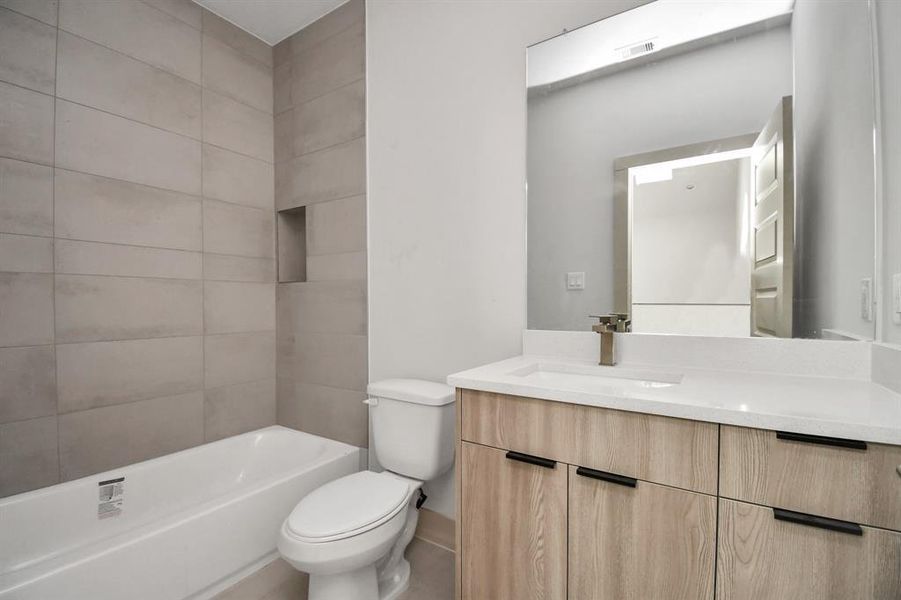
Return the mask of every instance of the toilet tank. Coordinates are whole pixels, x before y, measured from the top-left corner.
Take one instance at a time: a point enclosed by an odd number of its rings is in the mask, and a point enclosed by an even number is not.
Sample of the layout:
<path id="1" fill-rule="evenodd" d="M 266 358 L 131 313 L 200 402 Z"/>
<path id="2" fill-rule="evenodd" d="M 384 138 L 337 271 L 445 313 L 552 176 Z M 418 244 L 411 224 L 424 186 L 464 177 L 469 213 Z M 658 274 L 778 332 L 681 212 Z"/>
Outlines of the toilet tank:
<path id="1" fill-rule="evenodd" d="M 369 384 L 368 389 L 373 442 L 378 461 L 386 470 L 422 481 L 432 480 L 446 471 L 453 465 L 454 453 L 454 389 L 446 385 L 429 381 L 410 379 L 390 379 Z"/>

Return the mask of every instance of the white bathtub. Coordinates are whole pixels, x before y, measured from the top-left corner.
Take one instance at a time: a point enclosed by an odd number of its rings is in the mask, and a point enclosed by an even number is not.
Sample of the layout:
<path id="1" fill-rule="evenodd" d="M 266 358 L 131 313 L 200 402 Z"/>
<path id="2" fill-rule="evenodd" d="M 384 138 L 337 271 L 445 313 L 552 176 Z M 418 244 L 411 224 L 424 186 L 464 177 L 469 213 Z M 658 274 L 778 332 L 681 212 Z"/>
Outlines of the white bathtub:
<path id="1" fill-rule="evenodd" d="M 280 525 L 301 497 L 329 480 L 360 470 L 361 449 L 276 425 L 119 469 L 0 500 L 0 600 L 198 600 L 211 597 L 277 556 L 276 543 Z M 122 493 L 103 505 L 112 515 L 99 519 L 100 483 L 124 477 Z M 117 514 L 114 500 L 123 500 Z"/>

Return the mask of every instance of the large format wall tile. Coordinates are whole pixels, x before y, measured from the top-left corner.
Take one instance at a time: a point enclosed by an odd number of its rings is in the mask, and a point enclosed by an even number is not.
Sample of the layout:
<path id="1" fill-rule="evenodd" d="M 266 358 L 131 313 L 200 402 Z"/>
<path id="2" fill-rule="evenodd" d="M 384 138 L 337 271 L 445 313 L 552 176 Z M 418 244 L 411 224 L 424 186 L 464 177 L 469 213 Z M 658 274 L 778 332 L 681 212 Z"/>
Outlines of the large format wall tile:
<path id="1" fill-rule="evenodd" d="M 309 49 L 328 38 L 344 31 L 352 26 L 361 24 L 364 20 L 365 4 L 364 0 L 351 0 L 309 25 L 276 46 L 278 57 L 275 64 L 280 64 L 297 54 Z"/>
<path id="2" fill-rule="evenodd" d="M 51 164 L 53 157 L 53 97 L 16 86 L 0 82 L 0 156 L 44 164 Z"/>
<path id="3" fill-rule="evenodd" d="M 0 0 L 0 6 L 13 10 L 19 13 L 33 18 L 53 26 L 57 26 L 58 0 Z"/>
<path id="4" fill-rule="evenodd" d="M 204 89 L 203 94 L 203 140 L 209 143 L 269 162 L 273 162 L 273 122 L 272 115 L 238 102 L 215 92 Z"/>
<path id="5" fill-rule="evenodd" d="M 293 156 L 298 156 L 361 137 L 365 134 L 365 83 L 362 79 L 356 82 L 337 89 L 323 96 L 294 107 Z"/>
<path id="6" fill-rule="evenodd" d="M 201 194 L 201 151 L 200 142 L 183 136 L 58 99 L 56 119 L 56 166 L 64 168 L 192 194 Z"/>
<path id="7" fill-rule="evenodd" d="M 206 388 L 212 388 L 275 377 L 275 332 L 264 332 L 210 335 L 204 337 L 204 381 Z"/>
<path id="8" fill-rule="evenodd" d="M 201 200 L 197 197 L 122 181 L 58 169 L 55 173 L 55 225 L 57 237 L 94 241 L 140 245 L 189 250 L 201 250 L 202 218 Z"/>
<path id="9" fill-rule="evenodd" d="M 50 345 L 0 349 L 0 391 L 0 423 L 43 417 L 56 414 L 57 408 L 55 376 L 54 348 Z"/>
<path id="10" fill-rule="evenodd" d="M 221 255 L 205 253 L 203 259 L 204 279 L 211 280 L 245 282 L 264 282 L 273 283 L 276 279 L 276 262 L 274 258 L 262 258 Z"/>
<path id="11" fill-rule="evenodd" d="M 62 0 L 59 12 L 59 25 L 61 29 L 75 34 L 176 74 L 196 83 L 200 83 L 201 57 L 201 35 L 199 31 L 176 18 L 137 0 Z"/>
<path id="12" fill-rule="evenodd" d="M 271 210 L 274 206 L 274 174 L 272 164 L 267 162 L 207 144 L 203 144 L 203 195 L 206 197 L 249 206 Z"/>
<path id="13" fill-rule="evenodd" d="M 202 332 L 202 282 L 171 279 L 152 279 L 125 277 L 56 275 L 56 342 L 76 342 L 198 335 Z"/>
<path id="14" fill-rule="evenodd" d="M 55 272 L 68 274 L 128 276 L 185 279 L 200 279 L 202 275 L 202 254 L 197 252 L 90 242 L 85 242 L 57 239 L 55 243 Z"/>
<path id="15" fill-rule="evenodd" d="M 289 61 L 276 67 L 273 71 L 273 112 L 277 115 L 293 107 L 293 64 Z"/>
<path id="16" fill-rule="evenodd" d="M 204 199 L 204 252 L 255 257 L 274 257 L 274 212 Z"/>
<path id="17" fill-rule="evenodd" d="M 283 164 L 276 164 L 276 206 L 280 210 L 364 194 L 366 182 L 365 153 L 365 138 L 359 138 L 352 141 L 301 156 Z"/>
<path id="18" fill-rule="evenodd" d="M 277 419 L 279 424 L 294 428 L 361 447 L 368 446 L 368 411 L 363 402 L 366 398 L 365 392 L 297 382 L 289 379 L 280 379 L 278 384 Z"/>
<path id="19" fill-rule="evenodd" d="M 282 163 L 294 157 L 294 109 L 289 109 L 275 116 L 274 121 L 274 157 L 276 163 Z"/>
<path id="20" fill-rule="evenodd" d="M 347 29 L 295 54 L 294 61 L 292 95 L 295 105 L 323 95 L 342 86 L 363 78 L 365 74 L 364 26 L 361 21 Z"/>
<path id="21" fill-rule="evenodd" d="M 108 342 L 97 342 L 74 344 L 62 344 L 57 347 L 57 360 L 59 412 L 63 413 L 183 393 L 203 389 L 203 351 L 202 338 L 197 336 Z"/>
<path id="22" fill-rule="evenodd" d="M 211 441 L 261 428 L 276 423 L 276 387 L 274 378 L 268 380 L 238 384 L 205 391 L 204 421 L 205 441 Z"/>
<path id="23" fill-rule="evenodd" d="M 367 340 L 365 336 L 357 335 L 322 333 L 309 333 L 295 337 L 295 358 L 293 362 L 293 377 L 296 381 L 353 390 L 364 391 L 367 383 Z"/>
<path id="24" fill-rule="evenodd" d="M 65 481 L 149 459 L 195 446 L 203 442 L 203 392 L 192 393 L 159 398 L 65 414 L 59 417 L 59 450 L 61 479 Z"/>
<path id="25" fill-rule="evenodd" d="M 201 6 L 191 0 L 142 0 L 146 3 L 182 21 L 196 29 L 201 29 L 202 25 L 202 13 L 204 12 Z"/>
<path id="26" fill-rule="evenodd" d="M 0 79 L 15 84 L 49 94 L 53 94 L 56 56 L 56 29 L 13 11 L 0 8 Z"/>
<path id="27" fill-rule="evenodd" d="M 40 273 L 53 273 L 53 241 L 49 238 L 7 234 L 0 234 L 0 271 Z"/>
<path id="28" fill-rule="evenodd" d="M 283 284 L 278 287 L 278 319 L 279 329 L 301 337 L 307 333 L 343 333 L 361 335 L 366 335 L 367 308 L 365 282 L 361 280 L 351 281 L 329 281 Z"/>
<path id="29" fill-rule="evenodd" d="M 270 68 L 273 64 L 272 48 L 266 43 L 209 11 L 204 11 L 203 18 L 203 33 L 214 38 L 251 57 Z"/>
<path id="30" fill-rule="evenodd" d="M 343 253 L 361 251 L 366 249 L 366 196 L 354 196 L 349 198 L 340 199 L 311 205 L 306 208 L 307 238 L 307 255 L 313 255 Z"/>
<path id="31" fill-rule="evenodd" d="M 201 131 L 201 88 L 196 84 L 86 40 L 61 32 L 59 36 L 59 59 L 57 93 L 59 97 L 177 133 L 199 139 Z"/>
<path id="32" fill-rule="evenodd" d="M 59 471 L 57 429 L 57 416 L 39 418 L 0 425 L 0 496 L 10 495 L 54 484 L 59 482 Z"/>
<path id="33" fill-rule="evenodd" d="M 0 273 L 0 339 L 0 347 L 36 345 L 53 343 L 53 274 L 13 273 Z"/>
<path id="34" fill-rule="evenodd" d="M 0 231 L 21 234 L 49 236 L 53 234 L 53 216 L 52 212 L 53 198 L 52 169 L 46 166 L 14 160 L 0 158 Z"/>
<path id="35" fill-rule="evenodd" d="M 270 114 L 273 109 L 273 85 L 271 68 L 262 64 L 228 45 L 208 35 L 203 35 L 203 75 L 202 79 L 204 87 L 211 89 Z"/>
<path id="36" fill-rule="evenodd" d="M 204 284 L 204 321 L 207 334 L 261 331 L 275 331 L 275 285 L 264 283 L 244 283 L 209 281 Z"/>
<path id="37" fill-rule="evenodd" d="M 351 253 L 329 254 L 316 255 L 307 257 L 307 281 L 347 280 L 352 279 L 366 279 L 366 252 L 352 252 Z"/>

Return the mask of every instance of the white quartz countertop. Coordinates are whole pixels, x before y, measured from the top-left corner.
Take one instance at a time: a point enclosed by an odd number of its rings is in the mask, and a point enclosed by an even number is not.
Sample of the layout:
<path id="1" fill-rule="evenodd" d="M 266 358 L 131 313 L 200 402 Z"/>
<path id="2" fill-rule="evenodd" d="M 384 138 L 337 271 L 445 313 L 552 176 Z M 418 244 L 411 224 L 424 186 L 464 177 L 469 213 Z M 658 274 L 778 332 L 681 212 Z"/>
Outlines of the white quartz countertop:
<path id="1" fill-rule="evenodd" d="M 901 445 L 901 395 L 877 384 L 862 380 L 743 371 L 711 370 L 631 364 L 623 364 L 612 367 L 599 367 L 596 363 L 569 358 L 533 356 L 519 356 L 450 375 L 446 382 L 454 387 L 725 424 Z"/>

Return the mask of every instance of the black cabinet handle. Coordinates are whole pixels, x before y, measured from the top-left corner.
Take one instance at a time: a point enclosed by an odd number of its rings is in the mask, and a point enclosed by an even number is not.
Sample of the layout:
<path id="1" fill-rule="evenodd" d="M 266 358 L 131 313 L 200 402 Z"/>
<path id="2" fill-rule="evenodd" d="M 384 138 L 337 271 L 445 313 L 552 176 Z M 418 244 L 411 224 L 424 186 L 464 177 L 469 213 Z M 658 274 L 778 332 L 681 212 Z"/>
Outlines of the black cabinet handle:
<path id="1" fill-rule="evenodd" d="M 546 468 L 553 469 L 556 467 L 556 461 L 540 457 L 513 451 L 509 451 L 505 454 L 507 459 L 513 460 L 530 464 Z"/>
<path id="2" fill-rule="evenodd" d="M 850 522 L 781 509 L 773 508 L 774 519 L 788 522 L 844 533 L 859 536 L 863 536 L 863 529 L 857 524 Z"/>
<path id="3" fill-rule="evenodd" d="M 791 432 L 777 431 L 777 439 L 783 440 L 845 448 L 863 450 L 867 450 L 867 443 L 863 441 L 845 439 L 815 435 L 795 433 Z"/>
<path id="4" fill-rule="evenodd" d="M 585 477 L 604 481 L 628 487 L 635 488 L 637 484 L 637 480 L 633 478 L 625 476 L 583 467 L 578 467 L 576 471 L 577 475 Z"/>

